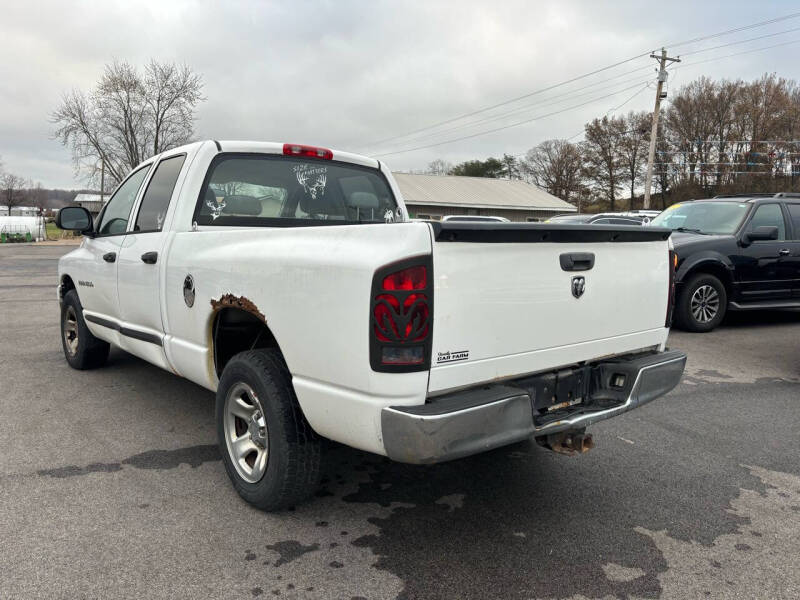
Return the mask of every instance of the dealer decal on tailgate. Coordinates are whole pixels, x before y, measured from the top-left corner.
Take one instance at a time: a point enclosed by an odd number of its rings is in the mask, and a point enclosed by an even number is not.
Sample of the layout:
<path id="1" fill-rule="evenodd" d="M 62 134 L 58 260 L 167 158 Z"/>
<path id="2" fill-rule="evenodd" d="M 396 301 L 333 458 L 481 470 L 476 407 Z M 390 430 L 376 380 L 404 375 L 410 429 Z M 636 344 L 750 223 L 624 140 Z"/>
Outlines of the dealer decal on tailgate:
<path id="1" fill-rule="evenodd" d="M 449 363 L 468 360 L 469 356 L 469 350 L 465 350 L 461 351 L 450 352 L 450 351 L 437 353 L 437 364 Z"/>

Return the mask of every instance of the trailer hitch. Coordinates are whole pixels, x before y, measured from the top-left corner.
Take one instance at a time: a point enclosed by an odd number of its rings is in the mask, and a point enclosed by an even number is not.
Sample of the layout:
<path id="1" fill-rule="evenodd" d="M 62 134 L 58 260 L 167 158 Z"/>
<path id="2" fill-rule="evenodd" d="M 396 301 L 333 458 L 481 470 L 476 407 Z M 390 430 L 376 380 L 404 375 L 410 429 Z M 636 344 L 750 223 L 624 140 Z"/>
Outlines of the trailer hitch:
<path id="1" fill-rule="evenodd" d="M 536 437 L 535 440 L 539 445 L 556 453 L 571 456 L 586 453 L 594 447 L 592 435 L 585 433 L 585 429 L 566 431 L 549 435 Z"/>

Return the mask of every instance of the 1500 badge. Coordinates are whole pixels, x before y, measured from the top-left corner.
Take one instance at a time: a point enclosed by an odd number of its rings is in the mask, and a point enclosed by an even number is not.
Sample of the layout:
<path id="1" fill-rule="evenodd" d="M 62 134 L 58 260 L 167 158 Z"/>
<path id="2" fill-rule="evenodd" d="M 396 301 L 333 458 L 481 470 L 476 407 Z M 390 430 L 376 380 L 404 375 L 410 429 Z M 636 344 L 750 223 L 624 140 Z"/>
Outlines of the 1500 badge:
<path id="1" fill-rule="evenodd" d="M 437 364 L 455 362 L 468 360 L 469 356 L 469 350 L 465 350 L 463 351 L 459 351 L 449 352 L 451 351 L 437 353 Z"/>

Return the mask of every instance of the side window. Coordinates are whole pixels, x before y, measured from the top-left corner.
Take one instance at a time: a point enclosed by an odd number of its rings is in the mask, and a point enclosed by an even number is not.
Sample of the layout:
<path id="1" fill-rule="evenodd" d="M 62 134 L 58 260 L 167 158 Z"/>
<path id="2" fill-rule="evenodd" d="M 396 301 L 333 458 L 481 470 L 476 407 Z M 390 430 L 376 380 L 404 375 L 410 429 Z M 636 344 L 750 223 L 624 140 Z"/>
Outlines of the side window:
<path id="1" fill-rule="evenodd" d="M 786 240 L 785 223 L 783 213 L 779 204 L 765 204 L 758 207 L 755 212 L 753 217 L 745 230 L 749 232 L 758 227 L 765 226 L 776 226 L 778 229 L 778 240 Z"/>
<path id="2" fill-rule="evenodd" d="M 607 218 L 602 218 L 591 222 L 594 224 L 602 224 L 604 225 L 611 224 L 611 220 Z"/>
<path id="3" fill-rule="evenodd" d="M 172 194 L 178 177 L 185 159 L 185 155 L 179 155 L 162 160 L 158 164 L 143 196 L 134 227 L 134 231 L 161 231 Z"/>
<path id="4" fill-rule="evenodd" d="M 800 204 L 787 204 L 787 206 L 793 226 L 793 238 L 796 240 L 800 240 Z"/>
<path id="5" fill-rule="evenodd" d="M 125 232 L 135 198 L 150 167 L 150 164 L 136 171 L 127 178 L 109 200 L 104 210 L 100 221 L 97 227 L 97 233 L 106 235 L 121 234 Z"/>

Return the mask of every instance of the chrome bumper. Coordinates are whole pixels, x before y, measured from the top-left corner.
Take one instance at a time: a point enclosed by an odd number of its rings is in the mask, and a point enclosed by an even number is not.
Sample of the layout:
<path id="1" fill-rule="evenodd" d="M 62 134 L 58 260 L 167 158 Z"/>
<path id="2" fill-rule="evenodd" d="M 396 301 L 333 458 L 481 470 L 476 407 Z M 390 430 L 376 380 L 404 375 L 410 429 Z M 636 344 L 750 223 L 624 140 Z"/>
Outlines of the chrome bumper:
<path id="1" fill-rule="evenodd" d="M 593 366 L 596 382 L 587 399 L 567 414 L 556 418 L 535 411 L 531 388 L 525 386 L 525 380 L 461 392 L 437 398 L 425 405 L 406 407 L 387 407 L 382 410 L 381 421 L 384 446 L 388 457 L 399 462 L 422 464 L 442 462 L 482 452 L 531 437 L 581 429 L 591 424 L 623 413 L 653 400 L 669 392 L 680 382 L 687 356 L 679 350 L 641 355 L 629 359 L 603 362 Z M 620 374 L 625 376 L 625 385 L 616 388 L 612 383 Z"/>

